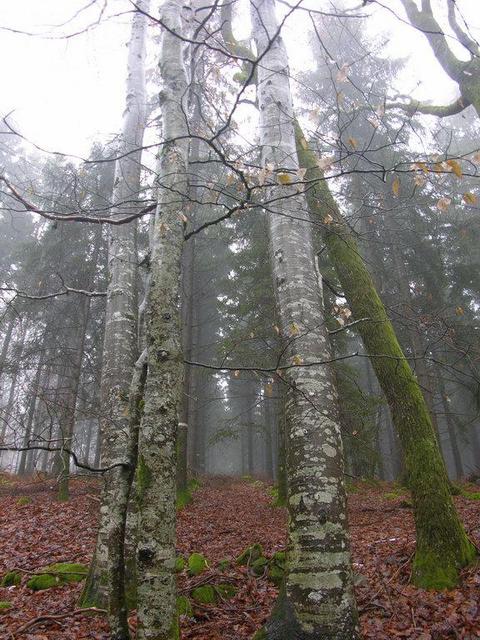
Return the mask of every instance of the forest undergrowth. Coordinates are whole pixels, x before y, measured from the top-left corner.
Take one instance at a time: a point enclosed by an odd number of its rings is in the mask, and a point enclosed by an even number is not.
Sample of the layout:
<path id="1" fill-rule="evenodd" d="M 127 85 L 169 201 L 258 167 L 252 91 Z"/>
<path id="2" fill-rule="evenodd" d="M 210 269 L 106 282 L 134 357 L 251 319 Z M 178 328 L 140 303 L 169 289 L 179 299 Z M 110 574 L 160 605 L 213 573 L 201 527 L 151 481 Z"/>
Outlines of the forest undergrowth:
<path id="1" fill-rule="evenodd" d="M 203 481 L 190 504 L 180 511 L 178 525 L 178 555 L 185 559 L 178 562 L 178 589 L 188 610 L 181 618 L 182 638 L 190 640 L 248 640 L 266 619 L 277 596 L 277 588 L 268 576 L 268 569 L 254 571 L 253 563 L 237 564 L 236 559 L 249 545 L 260 544 L 267 559 L 284 549 L 286 536 L 286 511 L 272 505 L 271 489 L 262 483 L 248 480 L 236 481 L 217 478 Z M 94 548 L 99 497 L 99 483 L 89 480 L 72 481 L 72 497 L 69 503 L 57 503 L 54 481 L 40 478 L 19 479 L 8 476 L 0 476 L 0 575 L 16 570 L 20 584 L 0 588 L 0 637 L 11 640 L 108 639 L 107 625 L 101 613 L 79 611 L 76 604 L 82 589 L 82 581 L 68 583 L 44 590 L 34 591 L 27 586 L 29 579 L 43 567 L 62 562 L 88 564 Z M 460 588 L 447 592 L 428 592 L 409 585 L 411 559 L 414 551 L 414 528 L 408 493 L 395 485 L 359 483 L 353 486 L 348 500 L 357 598 L 364 638 L 379 640 L 398 638 L 421 640 L 441 640 L 451 638 L 470 640 L 480 639 L 480 566 L 463 571 Z M 464 485 L 463 495 L 457 496 L 455 502 L 472 541 L 480 547 L 480 494 L 474 485 Z M 202 554 L 207 563 L 193 575 L 189 571 L 188 560 L 191 554 Z M 199 593 L 214 595 L 214 603 L 202 603 L 191 596 L 198 587 L 208 587 Z M 133 637 L 137 620 L 133 611 L 130 620 Z"/>

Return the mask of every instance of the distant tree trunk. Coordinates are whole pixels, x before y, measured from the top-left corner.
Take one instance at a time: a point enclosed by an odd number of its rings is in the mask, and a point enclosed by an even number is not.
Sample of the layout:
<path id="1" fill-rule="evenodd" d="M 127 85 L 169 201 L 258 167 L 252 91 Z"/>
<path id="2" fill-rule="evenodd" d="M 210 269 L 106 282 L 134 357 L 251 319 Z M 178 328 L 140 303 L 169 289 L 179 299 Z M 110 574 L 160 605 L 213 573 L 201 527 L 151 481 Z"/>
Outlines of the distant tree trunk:
<path id="1" fill-rule="evenodd" d="M 27 447 L 29 447 L 32 433 L 33 421 L 35 413 L 39 387 L 40 379 L 45 360 L 45 349 L 43 348 L 38 362 L 34 379 L 29 389 L 29 400 L 27 418 L 22 446 L 23 450 L 20 454 L 19 462 L 17 470 L 17 475 L 25 475 L 27 470 L 26 466 L 28 453 Z M 43 338 L 42 345 L 44 348 L 45 342 Z"/>
<path id="2" fill-rule="evenodd" d="M 84 297 L 80 305 L 76 319 L 77 324 L 72 331 L 72 336 L 65 354 L 68 359 L 63 371 L 61 383 L 65 389 L 61 399 L 62 405 L 62 415 L 60 423 L 61 444 L 62 448 L 60 456 L 61 460 L 58 484 L 58 499 L 66 502 L 69 498 L 70 458 L 69 450 L 72 449 L 77 400 L 81 374 L 88 320 L 90 309 L 90 298 Z"/>
<path id="3" fill-rule="evenodd" d="M 437 374 L 436 379 L 441 400 L 450 443 L 455 470 L 455 478 L 459 479 L 463 477 L 464 473 L 460 451 L 458 445 L 456 430 L 456 426 L 449 406 L 449 400 L 446 387 L 441 368 L 437 365 L 436 370 Z"/>
<path id="4" fill-rule="evenodd" d="M 332 359 L 322 310 L 320 285 L 315 268 L 310 222 L 304 199 L 290 183 L 295 180 L 298 171 L 286 49 L 278 30 L 274 0 L 251 0 L 251 17 L 258 55 L 263 57 L 257 67 L 257 90 L 263 167 L 273 167 L 268 190 L 268 215 L 273 275 L 283 338 L 291 343 L 287 353 L 292 367 L 285 375 L 288 387 L 287 412 L 287 449 L 289 532 L 286 580 L 271 619 L 257 637 L 272 640 L 315 640 L 352 640 L 358 636 L 357 614 L 354 600 L 346 515 L 346 503 L 343 479 L 343 455 L 336 394 L 330 368 L 312 363 Z M 312 365 L 307 367 L 295 367 L 303 363 Z M 305 220 L 292 219 L 292 215 Z"/>
<path id="5" fill-rule="evenodd" d="M 2 421 L 0 432 L 0 442 L 4 442 L 11 422 L 15 400 L 15 394 L 18 378 L 21 370 L 20 368 L 22 360 L 26 330 L 26 323 L 24 323 L 22 327 L 16 344 L 15 357 L 16 365 L 13 370 L 6 406 L 1 409 Z M 0 460 L 4 452 L 0 450 Z"/>
<path id="6" fill-rule="evenodd" d="M 12 335 L 15 324 L 16 317 L 13 313 L 9 313 L 8 316 L 5 333 L 3 341 L 2 348 L 0 354 L 0 380 L 3 384 L 2 376 L 3 377 L 5 367 L 7 360 L 8 351 L 10 346 L 11 340 Z M 2 388 L 0 385 L 0 389 Z"/>
<path id="7" fill-rule="evenodd" d="M 372 280 L 358 249 L 354 238 L 344 221 L 317 164 L 317 159 L 297 125 L 297 149 L 301 166 L 306 169 L 305 179 L 309 185 L 307 198 L 310 210 L 321 228 L 328 250 L 354 318 L 358 321 L 357 327 L 390 407 L 393 420 L 401 441 L 410 489 L 412 493 L 417 536 L 417 544 L 412 576 L 416 585 L 426 588 L 449 588 L 457 585 L 460 568 L 472 562 L 476 555 L 475 549 L 468 539 L 456 512 L 450 492 L 450 484 L 426 404 L 418 386 L 417 381 L 402 351 L 384 307 L 376 291 Z"/>
<path id="8" fill-rule="evenodd" d="M 125 454 L 128 449 L 130 421 L 129 414 L 129 394 L 137 353 L 137 271 L 136 222 L 109 227 L 108 263 L 109 279 L 107 294 L 104 345 L 102 360 L 102 416 L 99 428 L 101 436 L 101 466 L 115 467 L 105 475 L 101 503 L 99 527 L 95 552 L 81 600 L 82 605 L 104 607 L 108 602 L 112 639 L 123 640 L 129 637 L 124 592 L 124 572 L 120 569 L 120 576 L 115 574 L 123 557 L 124 513 L 125 496 L 129 494 L 130 470 L 125 464 Z M 146 31 L 146 17 L 138 11 L 133 17 L 128 57 L 127 95 L 122 134 L 118 150 L 112 198 L 112 217 L 121 218 L 138 210 L 140 198 L 141 153 L 146 117 L 145 74 L 144 68 Z M 149 0 L 139 0 L 138 7 L 148 13 Z"/>
<path id="9" fill-rule="evenodd" d="M 176 474 L 176 438 L 179 400 L 182 391 L 183 361 L 179 310 L 181 263 L 184 231 L 182 218 L 186 202 L 188 153 L 185 100 L 187 83 L 183 52 L 184 43 L 175 33 L 184 34 L 181 21 L 183 1 L 179 0 L 166 0 L 162 7 L 162 23 L 169 27 L 163 31 L 160 58 L 160 69 L 163 83 L 162 96 L 162 111 L 164 141 L 160 153 L 159 199 L 155 225 L 151 264 L 151 283 L 147 308 L 148 372 L 145 391 L 144 416 L 140 430 L 137 487 L 139 508 L 139 537 L 137 549 L 138 640 L 173 640 L 179 637 L 176 603 L 175 568 Z"/>

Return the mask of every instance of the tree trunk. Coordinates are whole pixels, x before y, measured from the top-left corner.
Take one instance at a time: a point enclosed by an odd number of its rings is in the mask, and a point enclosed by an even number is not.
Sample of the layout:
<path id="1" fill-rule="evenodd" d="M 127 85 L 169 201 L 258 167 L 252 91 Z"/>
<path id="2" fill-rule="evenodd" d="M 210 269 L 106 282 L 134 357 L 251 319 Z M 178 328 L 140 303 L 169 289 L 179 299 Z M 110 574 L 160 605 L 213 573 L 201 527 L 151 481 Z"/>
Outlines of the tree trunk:
<path id="1" fill-rule="evenodd" d="M 181 338 L 179 305 L 184 216 L 187 187 L 188 150 L 185 100 L 187 81 L 183 60 L 184 42 L 174 33 L 183 34 L 181 19 L 183 3 L 179 0 L 167 0 L 162 7 L 162 22 L 168 26 L 162 37 L 160 68 L 163 82 L 162 99 L 163 132 L 165 141 L 161 148 L 159 184 L 159 200 L 155 224 L 151 266 L 151 282 L 147 311 L 148 372 L 145 391 L 144 416 L 140 430 L 137 487 L 139 502 L 139 537 L 137 551 L 138 585 L 138 640 L 167 640 L 179 638 L 176 608 L 175 561 L 176 482 L 176 435 L 178 423 L 178 407 L 182 389 L 183 361 Z"/>
<path id="2" fill-rule="evenodd" d="M 307 197 L 310 210 L 321 229 L 332 261 L 357 324 L 358 329 L 377 376 L 391 409 L 392 418 L 400 439 L 413 500 L 417 537 L 417 545 L 412 574 L 414 584 L 426 588 L 449 588 L 457 585 L 460 568 L 470 563 L 476 556 L 475 549 L 468 539 L 456 512 L 450 492 L 450 484 L 434 432 L 427 407 L 415 377 L 402 351 L 388 317 L 352 235 L 344 221 L 317 165 L 317 160 L 297 126 L 297 149 L 302 167 L 307 169 L 305 179 L 308 184 Z"/>
<path id="3" fill-rule="evenodd" d="M 272 167 L 267 197 L 269 210 L 268 219 L 275 288 L 283 338 L 289 341 L 288 361 L 292 366 L 285 375 L 289 389 L 287 401 L 287 450 L 289 534 L 285 583 L 271 619 L 257 637 L 272 640 L 315 640 L 351 640 L 358 637 L 357 613 L 354 601 L 346 516 L 346 503 L 343 479 L 343 455 L 336 395 L 330 368 L 312 363 L 331 359 L 329 341 L 322 316 L 321 293 L 314 262 L 311 229 L 304 199 L 289 182 L 295 181 L 298 170 L 286 50 L 278 29 L 274 0 L 251 0 L 252 26 L 260 62 L 257 67 L 258 81 L 257 86 L 263 167 Z"/>
<path id="4" fill-rule="evenodd" d="M 124 471 L 125 453 L 128 448 L 130 423 L 129 414 L 129 392 L 137 354 L 137 273 L 136 222 L 109 227 L 108 261 L 109 279 L 107 293 L 101 388 L 102 419 L 99 428 L 101 435 L 101 466 L 117 465 L 105 475 L 101 502 L 100 519 L 95 552 L 81 600 L 81 605 L 104 607 L 110 598 L 109 612 L 113 638 L 120 640 L 129 637 L 125 611 L 118 612 L 124 606 L 118 602 L 125 597 L 117 591 L 122 587 L 114 574 L 123 553 L 124 533 L 124 497 L 129 491 L 129 474 Z M 112 198 L 112 217 L 120 218 L 137 210 L 140 196 L 141 152 L 146 116 L 145 75 L 144 67 L 146 32 L 146 17 L 138 11 L 133 17 L 128 59 L 127 93 L 121 141 L 118 149 Z M 149 0 L 139 0 L 138 7 L 146 12 L 149 8 Z"/>

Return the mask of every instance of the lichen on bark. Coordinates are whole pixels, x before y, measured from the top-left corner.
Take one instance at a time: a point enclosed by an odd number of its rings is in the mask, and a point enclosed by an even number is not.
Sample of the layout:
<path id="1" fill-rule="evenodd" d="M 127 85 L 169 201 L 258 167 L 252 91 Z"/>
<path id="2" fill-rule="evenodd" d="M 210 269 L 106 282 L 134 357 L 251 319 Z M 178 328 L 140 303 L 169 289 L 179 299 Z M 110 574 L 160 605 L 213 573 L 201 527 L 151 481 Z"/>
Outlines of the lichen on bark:
<path id="1" fill-rule="evenodd" d="M 321 232 L 354 318 L 358 320 L 367 319 L 356 325 L 391 410 L 392 418 L 400 439 L 413 502 L 417 537 L 417 545 L 411 579 L 417 586 L 434 589 L 453 588 L 458 582 L 460 569 L 470 563 L 476 556 L 475 548 L 468 539 L 454 506 L 449 481 L 428 410 L 417 380 L 406 359 L 351 231 L 345 222 L 318 165 L 316 156 L 310 148 L 297 122 L 296 129 L 297 151 L 301 167 L 305 168 L 306 197 L 313 220 Z"/>

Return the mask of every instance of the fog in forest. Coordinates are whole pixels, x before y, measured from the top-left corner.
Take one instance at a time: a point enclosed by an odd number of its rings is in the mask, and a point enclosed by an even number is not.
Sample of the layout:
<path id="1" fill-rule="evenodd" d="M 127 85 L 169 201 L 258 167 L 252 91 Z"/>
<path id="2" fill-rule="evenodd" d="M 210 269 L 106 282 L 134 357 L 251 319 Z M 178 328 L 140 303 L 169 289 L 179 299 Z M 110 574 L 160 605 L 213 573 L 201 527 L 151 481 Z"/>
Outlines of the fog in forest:
<path id="1" fill-rule="evenodd" d="M 188 492 L 192 482 L 217 476 L 267 482 L 289 503 L 289 545 L 299 545 L 295 527 L 313 527 L 320 516 L 344 523 L 344 487 L 363 480 L 404 483 L 411 492 L 418 541 L 423 519 L 453 513 L 442 528 L 463 536 L 448 487 L 480 479 L 480 120 L 480 22 L 476 0 L 187 0 L 17 1 L 0 7 L 1 51 L 4 64 L 0 102 L 0 471 L 23 478 L 49 478 L 62 500 L 68 500 L 73 479 L 102 480 L 101 519 L 90 585 L 101 584 L 102 549 L 117 531 L 122 546 L 129 502 L 138 491 L 139 638 L 173 639 L 155 627 L 152 610 L 170 616 L 164 582 L 150 591 L 139 548 L 160 556 L 175 543 L 175 492 Z M 354 608 L 344 571 L 338 580 L 344 621 Z M 313 638 L 303 625 L 301 598 L 292 586 L 291 597 L 301 640 Z M 108 615 L 119 640 L 128 637 L 121 607 Z M 413 583 L 427 588 L 439 578 L 414 568 Z M 357 637 L 352 621 L 343 635 L 321 635 L 338 640 Z M 110 566 L 122 567 L 124 551 L 116 551 Z M 469 565 L 468 546 L 456 568 Z M 446 488 L 440 499 L 432 498 L 436 485 Z M 427 550 L 437 534 L 422 539 Z"/>

